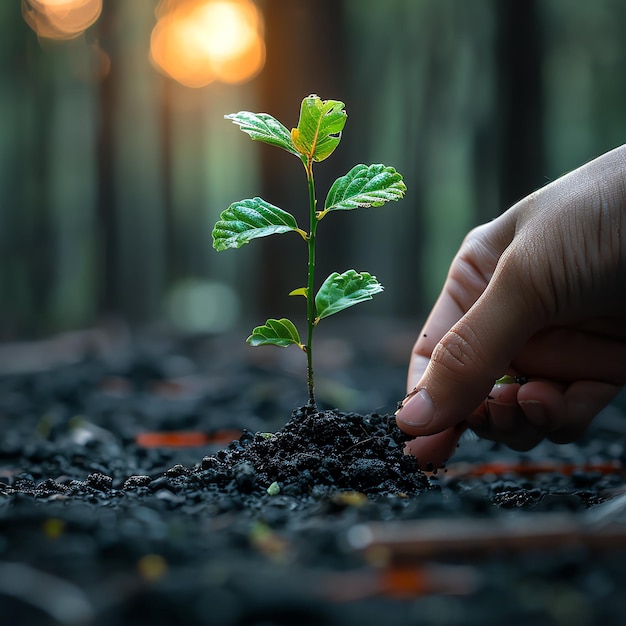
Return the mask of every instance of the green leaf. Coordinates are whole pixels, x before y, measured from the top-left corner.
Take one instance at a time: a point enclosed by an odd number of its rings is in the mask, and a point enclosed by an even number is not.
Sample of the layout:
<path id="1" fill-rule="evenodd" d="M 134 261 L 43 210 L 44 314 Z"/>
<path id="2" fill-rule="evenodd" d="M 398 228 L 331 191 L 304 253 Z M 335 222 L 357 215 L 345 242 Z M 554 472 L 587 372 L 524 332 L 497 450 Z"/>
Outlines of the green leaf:
<path id="1" fill-rule="evenodd" d="M 282 148 L 297 156 L 301 156 L 293 144 L 289 130 L 271 115 L 263 113 L 254 113 L 246 111 L 240 112 L 226 115 L 225 118 L 240 126 L 241 130 L 249 134 L 252 139 Z"/>
<path id="2" fill-rule="evenodd" d="M 401 175 L 394 168 L 379 164 L 365 165 L 361 164 L 355 166 L 344 176 L 336 180 L 330 189 L 326 199 L 324 211 L 319 214 L 320 218 L 329 211 L 340 210 L 349 210 L 364 207 L 378 207 L 389 201 L 395 201 L 401 199 L 404 195 L 406 188 Z"/>
<path id="3" fill-rule="evenodd" d="M 306 233 L 300 230 L 294 217 L 290 214 L 258 197 L 233 203 L 222 213 L 212 232 L 214 249 L 221 251 L 230 248 L 239 248 L 253 239 L 270 235 L 294 231 L 306 237 Z"/>
<path id="4" fill-rule="evenodd" d="M 275 345 L 281 347 L 286 347 L 293 344 L 303 348 L 298 331 L 294 324 L 288 319 L 283 318 L 279 320 L 275 319 L 268 319 L 265 325 L 254 328 L 252 333 L 246 340 L 251 346 L 268 345 Z"/>
<path id="5" fill-rule="evenodd" d="M 297 288 L 291 291 L 288 295 L 291 296 L 304 296 L 306 299 L 308 296 L 308 288 L 306 287 L 300 287 L 302 288 Z"/>
<path id="6" fill-rule="evenodd" d="M 292 129 L 291 138 L 294 146 L 300 154 L 317 162 L 324 160 L 334 151 L 341 139 L 341 133 L 345 125 L 347 116 L 343 102 L 332 100 L 322 101 L 317 95 L 310 95 L 302 101 L 300 116 L 297 128 Z"/>
<path id="7" fill-rule="evenodd" d="M 359 273 L 352 269 L 341 274 L 333 273 L 324 281 L 315 298 L 317 321 L 363 301 L 371 300 L 373 296 L 384 289 L 375 277 L 366 272 Z"/>
<path id="8" fill-rule="evenodd" d="M 503 376 L 496 380 L 494 384 L 511 384 L 516 383 L 516 377 L 509 375 L 503 375 Z"/>

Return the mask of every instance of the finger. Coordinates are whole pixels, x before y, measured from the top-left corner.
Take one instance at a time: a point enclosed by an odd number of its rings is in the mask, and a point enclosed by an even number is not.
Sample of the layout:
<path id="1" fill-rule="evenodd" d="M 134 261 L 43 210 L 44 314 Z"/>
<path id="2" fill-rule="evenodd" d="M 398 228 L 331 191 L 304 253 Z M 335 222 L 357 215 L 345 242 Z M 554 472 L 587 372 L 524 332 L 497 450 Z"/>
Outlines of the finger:
<path id="1" fill-rule="evenodd" d="M 527 450 L 538 444 L 546 435 L 545 430 L 532 424 L 524 414 L 517 400 L 517 393 L 523 386 L 515 384 L 495 385 L 487 399 L 467 420 L 468 425 L 476 434 L 482 438 L 500 442 L 515 450 Z"/>
<path id="2" fill-rule="evenodd" d="M 407 382 L 407 391 L 412 390 L 422 377 L 434 349 L 444 336 L 472 306 L 484 291 L 491 278 L 499 258 L 513 236 L 514 228 L 512 221 L 501 216 L 497 220 L 476 228 L 467 235 L 451 266 L 442 291 L 417 339 L 413 349 Z"/>
<path id="3" fill-rule="evenodd" d="M 432 471 L 443 466 L 453 454 L 458 445 L 458 441 L 467 426 L 463 424 L 434 435 L 426 437 L 419 437 L 408 442 L 405 447 L 405 452 L 416 457 L 418 465 L 423 471 Z"/>
<path id="4" fill-rule="evenodd" d="M 434 434 L 442 431 L 466 419 L 481 403 L 488 394 L 494 382 L 508 366 L 512 358 L 543 323 L 532 302 L 517 284 L 521 280 L 515 264 L 506 271 L 496 274 L 484 292 L 470 309 L 452 328 L 435 347 L 424 373 L 417 385 L 416 392 L 403 403 L 396 415 L 398 426 L 409 435 L 420 436 Z"/>
<path id="5" fill-rule="evenodd" d="M 547 433 L 552 432 L 564 427 L 568 418 L 566 402 L 564 395 L 567 385 L 553 381 L 533 380 L 520 387 L 516 397 L 521 409 L 529 422 L 538 428 L 542 429 Z"/>
<path id="6" fill-rule="evenodd" d="M 480 437 L 502 443 L 515 450 L 528 450 L 545 438 L 557 443 L 568 443 L 579 439 L 584 433 L 595 416 L 614 399 L 620 390 L 620 386 L 592 381 L 576 382 L 569 386 L 551 381 L 532 381 L 519 387 L 517 394 L 518 408 L 510 403 L 510 392 L 506 398 L 506 403 L 488 401 L 467 420 L 468 426 Z"/>
<path id="7" fill-rule="evenodd" d="M 626 383 L 626 338 L 622 338 L 618 335 L 604 335 L 599 332 L 578 328 L 561 328 L 548 329 L 535 334 L 515 357 L 515 368 L 528 377 L 565 381 L 582 380 L 597 380 L 617 384 Z"/>
<path id="8" fill-rule="evenodd" d="M 490 428 L 506 432 L 513 428 L 520 410 L 518 405 L 517 394 L 520 384 L 496 384 L 492 388 L 484 403 L 484 413 L 490 423 Z"/>
<path id="9" fill-rule="evenodd" d="M 499 442 L 504 444 L 514 450 L 521 451 L 525 451 L 534 447 L 546 437 L 544 430 L 536 427 L 531 424 L 519 410 L 516 414 L 508 415 L 507 422 L 503 425 L 502 421 L 491 415 L 477 423 L 472 420 L 468 420 L 471 429 L 481 438 Z"/>
<path id="10" fill-rule="evenodd" d="M 549 435 L 549 439 L 556 443 L 566 443 L 574 441 L 581 437 L 597 414 L 611 402 L 620 391 L 621 386 L 593 381 L 579 381 L 570 385 L 565 392 L 564 397 L 568 419 L 561 428 L 557 429 Z"/>

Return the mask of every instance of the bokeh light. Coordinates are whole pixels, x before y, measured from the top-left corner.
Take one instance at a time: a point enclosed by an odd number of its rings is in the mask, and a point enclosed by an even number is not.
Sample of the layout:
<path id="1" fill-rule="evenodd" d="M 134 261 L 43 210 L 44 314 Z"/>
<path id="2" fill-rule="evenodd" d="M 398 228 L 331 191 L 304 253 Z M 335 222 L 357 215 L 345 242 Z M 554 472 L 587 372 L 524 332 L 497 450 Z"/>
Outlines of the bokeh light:
<path id="1" fill-rule="evenodd" d="M 157 8 L 157 23 L 152 33 L 150 52 L 152 62 L 159 70 L 187 87 L 202 87 L 216 80 L 228 83 L 236 83 L 246 81 L 258 74 L 265 62 L 265 48 L 262 16 L 254 3 L 248 0 L 161 0 Z"/>
<path id="2" fill-rule="evenodd" d="M 99 18 L 102 10 L 102 0 L 22 0 L 22 14 L 27 24 L 42 38 L 66 40 L 78 37 Z"/>

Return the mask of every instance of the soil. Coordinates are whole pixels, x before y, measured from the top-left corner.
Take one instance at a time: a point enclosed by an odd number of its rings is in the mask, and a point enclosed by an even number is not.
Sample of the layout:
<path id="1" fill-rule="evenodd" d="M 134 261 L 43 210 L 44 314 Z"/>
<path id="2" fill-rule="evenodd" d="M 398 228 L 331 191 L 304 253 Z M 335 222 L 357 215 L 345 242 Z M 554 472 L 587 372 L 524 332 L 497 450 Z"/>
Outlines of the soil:
<path id="1" fill-rule="evenodd" d="M 247 348 L 238 337 L 177 337 L 154 333 L 138 339 L 99 331 L 36 344 L 0 348 L 0 623 L 15 625 L 222 625 L 226 626 L 424 624 L 622 624 L 624 611 L 626 527 L 623 498 L 626 421 L 617 405 L 605 410 L 582 441 L 564 446 L 542 444 L 528 453 L 513 452 L 490 442 L 465 439 L 446 467 L 425 476 L 402 450 L 405 440 L 391 415 L 403 391 L 405 354 L 411 339 L 397 325 L 391 330 L 353 325 L 319 341 L 318 411 L 299 406 L 305 387 L 298 351 Z"/>

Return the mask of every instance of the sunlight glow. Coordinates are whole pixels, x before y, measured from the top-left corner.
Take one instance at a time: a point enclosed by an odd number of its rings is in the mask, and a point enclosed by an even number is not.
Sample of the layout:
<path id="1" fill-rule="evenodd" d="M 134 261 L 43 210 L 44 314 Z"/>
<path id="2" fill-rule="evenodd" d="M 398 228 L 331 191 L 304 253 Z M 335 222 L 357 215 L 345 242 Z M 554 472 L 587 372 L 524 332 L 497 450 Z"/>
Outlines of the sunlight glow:
<path id="1" fill-rule="evenodd" d="M 244 82 L 255 76 L 263 67 L 265 60 L 265 45 L 263 37 L 263 22 L 259 11 L 251 0 L 161 0 L 157 9 L 158 20 L 151 37 L 151 60 L 160 71 L 188 87 L 202 87 L 216 80 L 228 83 Z"/>
<path id="2" fill-rule="evenodd" d="M 102 10 L 102 0 L 22 0 L 21 4 L 23 17 L 27 24 L 41 37 L 49 39 L 59 39 L 64 40 L 78 37 L 99 18 Z"/>

